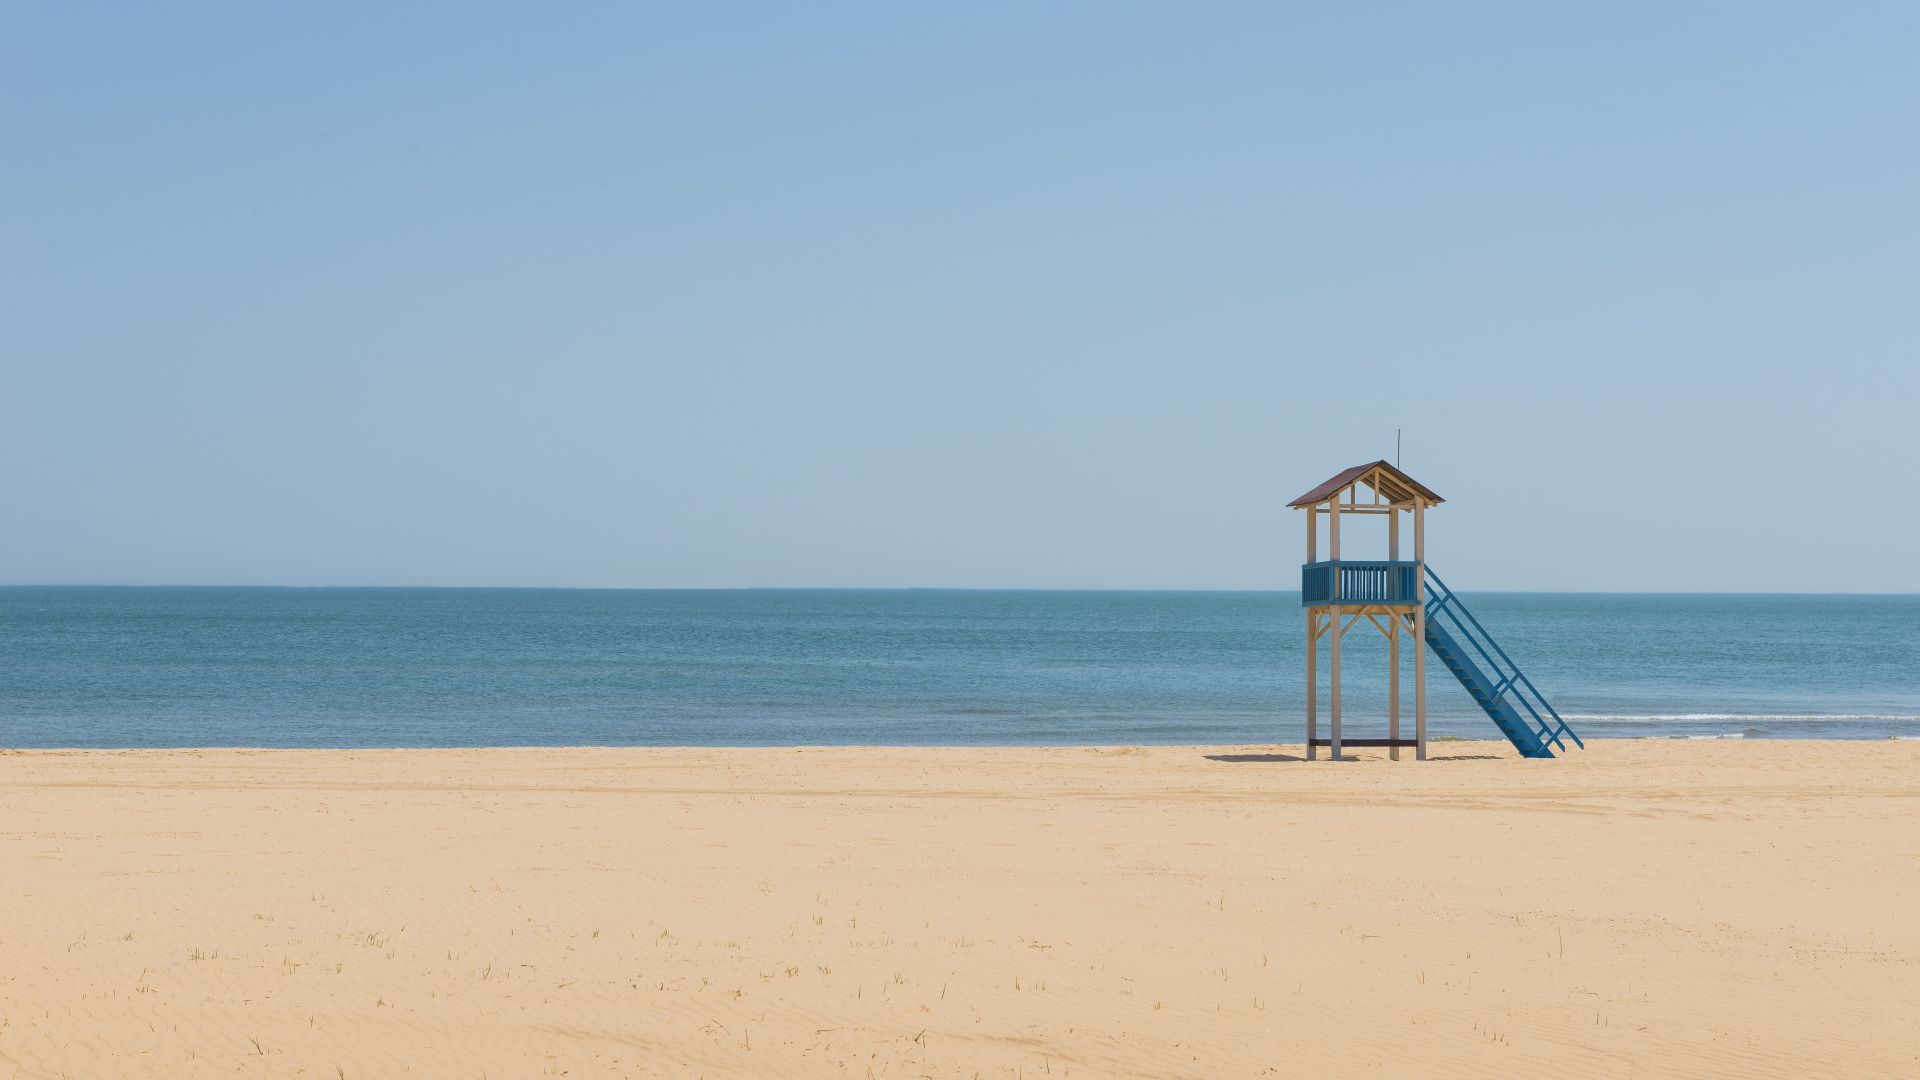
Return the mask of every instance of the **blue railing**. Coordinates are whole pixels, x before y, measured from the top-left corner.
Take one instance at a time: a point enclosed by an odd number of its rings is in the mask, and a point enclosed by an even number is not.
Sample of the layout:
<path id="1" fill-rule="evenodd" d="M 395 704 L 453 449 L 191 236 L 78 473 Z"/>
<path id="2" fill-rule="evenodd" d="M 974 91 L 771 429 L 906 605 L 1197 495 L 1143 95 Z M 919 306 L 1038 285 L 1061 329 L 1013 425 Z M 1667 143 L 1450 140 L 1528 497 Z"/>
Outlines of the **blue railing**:
<path id="1" fill-rule="evenodd" d="M 1449 619 L 1459 631 L 1459 636 L 1471 645 L 1494 675 L 1491 691 L 1493 701 L 1505 695 L 1524 708 L 1535 729 L 1533 734 L 1542 741 L 1566 749 L 1562 736 L 1572 739 L 1576 745 L 1584 749 L 1584 744 L 1525 675 L 1466 607 L 1430 568 L 1424 572 L 1430 589 L 1425 612 L 1428 620 Z"/>
<path id="2" fill-rule="evenodd" d="M 1408 561 L 1331 561 L 1304 564 L 1302 570 L 1302 605 L 1336 603 L 1347 604 L 1389 603 L 1410 604 L 1417 602 L 1420 563 Z"/>

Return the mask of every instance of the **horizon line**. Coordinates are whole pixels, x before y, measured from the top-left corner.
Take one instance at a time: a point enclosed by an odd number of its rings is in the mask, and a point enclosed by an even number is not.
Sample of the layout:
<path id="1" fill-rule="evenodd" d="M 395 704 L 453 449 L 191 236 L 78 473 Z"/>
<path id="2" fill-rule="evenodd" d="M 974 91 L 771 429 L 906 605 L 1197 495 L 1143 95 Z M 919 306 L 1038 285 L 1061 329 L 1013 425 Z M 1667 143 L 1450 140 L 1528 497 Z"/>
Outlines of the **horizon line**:
<path id="1" fill-rule="evenodd" d="M 250 584 L 184 583 L 0 583 L 0 589 L 183 589 L 387 591 L 483 591 L 757 592 L 964 592 L 1157 593 L 1298 594 L 1300 589 L 1155 586 L 967 586 L 719 585 L 658 586 L 576 585 L 478 585 L 456 584 L 414 585 L 370 584 Z M 1882 592 L 1838 590 L 1703 590 L 1468 588 L 1460 591 L 1485 594 L 1605 596 L 1834 597 L 1920 597 L 1920 591 Z"/>

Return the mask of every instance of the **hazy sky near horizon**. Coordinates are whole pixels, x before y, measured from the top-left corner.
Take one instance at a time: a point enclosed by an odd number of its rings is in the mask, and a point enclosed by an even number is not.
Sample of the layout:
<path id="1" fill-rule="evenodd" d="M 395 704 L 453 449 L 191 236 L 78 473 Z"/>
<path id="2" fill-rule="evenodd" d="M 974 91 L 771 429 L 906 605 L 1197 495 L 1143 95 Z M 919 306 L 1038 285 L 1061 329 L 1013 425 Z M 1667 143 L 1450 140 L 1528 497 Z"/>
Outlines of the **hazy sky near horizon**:
<path id="1" fill-rule="evenodd" d="M 1304 527 L 1283 503 L 1342 467 L 1392 455 L 1395 427 L 1406 429 L 1405 468 L 1450 500 L 1430 518 L 1429 558 L 1458 588 L 1920 592 L 1915 415 L 1920 373 L 1920 6 L 1889 4 L 1333 5 L 457 4 L 8 5 L 0 14 L 0 583 L 1297 588 Z"/>

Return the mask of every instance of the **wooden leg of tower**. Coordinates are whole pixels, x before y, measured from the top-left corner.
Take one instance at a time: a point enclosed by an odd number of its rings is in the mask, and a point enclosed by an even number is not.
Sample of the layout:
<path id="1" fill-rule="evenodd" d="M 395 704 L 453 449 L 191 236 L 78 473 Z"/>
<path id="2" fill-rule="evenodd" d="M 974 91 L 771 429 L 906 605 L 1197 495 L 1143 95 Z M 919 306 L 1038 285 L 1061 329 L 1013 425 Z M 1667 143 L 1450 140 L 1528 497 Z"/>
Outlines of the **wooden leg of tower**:
<path id="1" fill-rule="evenodd" d="M 1396 611 L 1389 622 L 1389 738 L 1396 745 L 1400 738 L 1400 644 L 1402 620 Z M 1400 746 L 1392 745 L 1389 749 L 1390 760 L 1400 760 Z"/>
<path id="2" fill-rule="evenodd" d="M 1341 663 L 1341 640 L 1343 636 L 1342 616 L 1340 607 L 1335 606 L 1329 609 L 1330 619 L 1328 630 L 1331 638 L 1330 650 L 1330 691 L 1329 698 L 1331 759 L 1337 761 L 1342 760 Z"/>
<path id="3" fill-rule="evenodd" d="M 1311 760 L 1317 759 L 1317 749 L 1314 744 L 1317 734 L 1317 626 L 1318 618 L 1316 610 L 1309 608 L 1306 615 L 1306 650 L 1305 665 L 1306 687 L 1306 759 Z"/>
<path id="4" fill-rule="evenodd" d="M 1427 761 L 1426 658 L 1427 648 L 1424 635 L 1426 620 L 1424 605 L 1416 610 L 1413 640 L 1415 655 L 1415 720 L 1416 760 Z"/>

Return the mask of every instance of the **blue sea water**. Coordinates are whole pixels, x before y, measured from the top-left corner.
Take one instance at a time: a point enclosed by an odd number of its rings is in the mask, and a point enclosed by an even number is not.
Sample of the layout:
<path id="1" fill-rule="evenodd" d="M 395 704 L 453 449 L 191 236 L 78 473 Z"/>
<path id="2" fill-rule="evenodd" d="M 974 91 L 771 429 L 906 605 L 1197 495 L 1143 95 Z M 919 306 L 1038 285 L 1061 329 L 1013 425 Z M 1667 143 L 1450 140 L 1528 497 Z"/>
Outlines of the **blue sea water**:
<path id="1" fill-rule="evenodd" d="M 779 590 L 711 591 L 0 587 L 0 747 L 1268 743 L 1301 738 L 1304 621 L 1297 593 Z M 1583 736 L 1879 738 L 1920 736 L 1920 596 L 1463 594 L 1477 614 Z M 1384 733 L 1385 640 L 1360 626 L 1345 641 L 1347 735 Z M 1489 738 L 1499 733 L 1437 662 L 1429 667 L 1432 734 Z"/>

